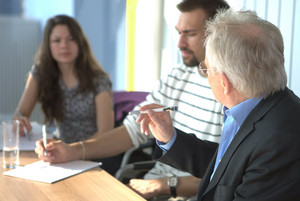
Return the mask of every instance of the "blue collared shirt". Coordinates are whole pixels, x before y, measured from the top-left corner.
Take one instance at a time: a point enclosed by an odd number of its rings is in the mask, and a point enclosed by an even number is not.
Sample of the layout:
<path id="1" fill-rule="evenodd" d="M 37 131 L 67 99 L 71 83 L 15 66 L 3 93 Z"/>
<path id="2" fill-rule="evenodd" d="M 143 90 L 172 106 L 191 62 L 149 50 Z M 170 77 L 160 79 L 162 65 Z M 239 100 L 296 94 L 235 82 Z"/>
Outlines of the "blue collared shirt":
<path id="1" fill-rule="evenodd" d="M 215 164 L 213 174 L 212 172 L 211 178 L 211 180 L 222 158 L 234 137 L 245 120 L 249 114 L 254 108 L 261 100 L 261 98 L 257 98 L 259 99 L 249 99 L 229 109 L 228 108 L 224 106 L 223 108 L 224 116 L 224 126 L 222 131 L 220 143 L 218 148 L 218 152 Z"/>

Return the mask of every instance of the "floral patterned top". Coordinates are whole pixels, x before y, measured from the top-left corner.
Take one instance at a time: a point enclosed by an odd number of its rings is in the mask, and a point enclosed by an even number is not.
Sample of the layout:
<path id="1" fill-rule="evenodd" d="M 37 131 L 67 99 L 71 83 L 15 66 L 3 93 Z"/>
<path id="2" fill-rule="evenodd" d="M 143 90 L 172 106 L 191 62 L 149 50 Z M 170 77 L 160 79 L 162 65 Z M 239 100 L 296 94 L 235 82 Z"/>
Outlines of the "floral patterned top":
<path id="1" fill-rule="evenodd" d="M 64 99 L 64 117 L 62 122 L 56 123 L 58 130 L 56 133 L 58 139 L 60 139 L 66 143 L 70 143 L 87 139 L 88 138 L 97 132 L 96 114 L 95 97 L 100 93 L 104 91 L 109 91 L 111 94 L 111 82 L 109 78 L 105 76 L 101 75 L 94 79 L 93 82 L 96 87 L 96 93 L 90 92 L 82 94 L 83 93 L 78 93 L 79 84 L 72 88 L 66 88 L 66 87 L 61 79 L 59 81 L 60 89 L 62 90 Z M 34 65 L 31 71 L 34 78 L 37 79 L 37 69 Z"/>

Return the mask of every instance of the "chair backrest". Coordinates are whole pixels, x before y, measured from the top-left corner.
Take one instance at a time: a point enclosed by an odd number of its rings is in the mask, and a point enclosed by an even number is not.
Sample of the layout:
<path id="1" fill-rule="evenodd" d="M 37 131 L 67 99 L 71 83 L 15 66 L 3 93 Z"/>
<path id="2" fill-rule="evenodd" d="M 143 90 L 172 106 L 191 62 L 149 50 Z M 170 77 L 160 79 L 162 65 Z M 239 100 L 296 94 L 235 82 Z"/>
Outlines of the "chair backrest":
<path id="1" fill-rule="evenodd" d="M 146 99 L 146 97 L 149 93 L 150 92 L 132 91 L 117 91 L 113 92 L 114 107 L 115 115 L 115 127 L 120 126 L 128 113 L 133 110 L 134 107 Z"/>

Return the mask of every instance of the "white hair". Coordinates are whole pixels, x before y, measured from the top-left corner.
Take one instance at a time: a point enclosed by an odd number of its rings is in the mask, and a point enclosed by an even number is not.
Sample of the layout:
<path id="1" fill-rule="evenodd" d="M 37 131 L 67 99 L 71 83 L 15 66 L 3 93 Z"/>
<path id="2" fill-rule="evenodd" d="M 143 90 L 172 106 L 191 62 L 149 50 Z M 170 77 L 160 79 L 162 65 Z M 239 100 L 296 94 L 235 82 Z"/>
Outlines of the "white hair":
<path id="1" fill-rule="evenodd" d="M 214 68 L 219 72 L 225 73 L 228 78 L 238 92 L 243 94 L 246 98 L 252 98 L 265 97 L 275 92 L 285 88 L 287 83 L 287 78 L 284 66 L 284 47 L 282 35 L 277 27 L 271 23 L 261 19 L 252 11 L 241 11 L 235 12 L 231 9 L 220 10 L 215 18 L 207 23 L 206 36 L 206 55 L 209 65 Z"/>

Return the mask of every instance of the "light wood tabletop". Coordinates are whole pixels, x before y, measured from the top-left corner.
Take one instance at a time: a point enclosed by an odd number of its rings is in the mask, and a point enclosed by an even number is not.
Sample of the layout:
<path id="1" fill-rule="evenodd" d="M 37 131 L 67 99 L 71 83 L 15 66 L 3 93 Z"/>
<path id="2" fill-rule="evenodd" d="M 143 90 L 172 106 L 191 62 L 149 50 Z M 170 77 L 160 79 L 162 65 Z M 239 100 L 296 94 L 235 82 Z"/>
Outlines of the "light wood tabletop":
<path id="1" fill-rule="evenodd" d="M 2 172 L 7 170 L 2 167 L 2 154 L 1 152 L 0 162 L 1 160 L 0 174 L 0 201 L 24 201 L 28 200 L 33 201 L 48 201 L 52 200 L 59 201 L 74 201 L 72 200 L 81 201 L 95 200 L 104 201 L 136 201 L 145 200 L 133 191 L 105 171 L 100 168 L 95 168 L 93 169 L 52 184 L 45 183 L 27 180 L 3 175 Z M 39 160 L 33 151 L 20 151 L 20 165 L 25 165 Z"/>

